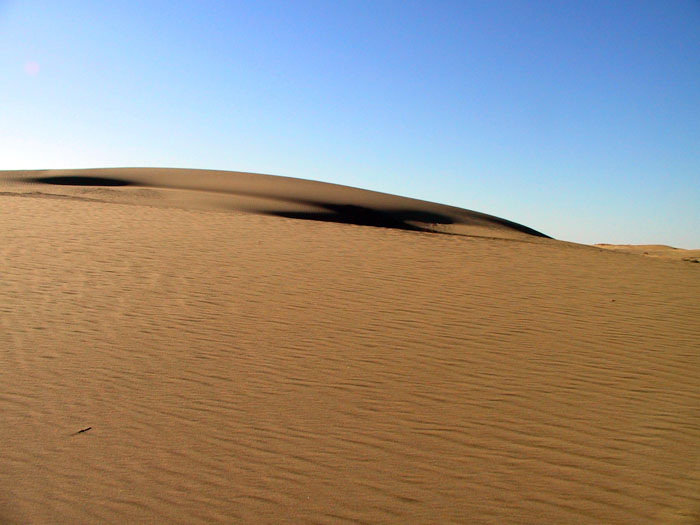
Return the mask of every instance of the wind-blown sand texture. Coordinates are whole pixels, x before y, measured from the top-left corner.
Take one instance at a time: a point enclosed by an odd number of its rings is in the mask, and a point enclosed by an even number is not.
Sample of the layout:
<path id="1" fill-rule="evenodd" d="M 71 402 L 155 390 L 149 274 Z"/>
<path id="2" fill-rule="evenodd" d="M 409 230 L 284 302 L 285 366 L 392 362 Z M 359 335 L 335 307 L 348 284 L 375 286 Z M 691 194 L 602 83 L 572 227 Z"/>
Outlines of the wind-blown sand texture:
<path id="1" fill-rule="evenodd" d="M 186 170 L 115 169 L 82 171 L 0 172 L 0 413 L 0 521 L 23 523 L 165 522 L 346 523 L 697 523 L 700 516 L 700 264 L 640 257 L 553 240 L 510 222 L 456 208 L 320 183 L 248 174 Z"/>

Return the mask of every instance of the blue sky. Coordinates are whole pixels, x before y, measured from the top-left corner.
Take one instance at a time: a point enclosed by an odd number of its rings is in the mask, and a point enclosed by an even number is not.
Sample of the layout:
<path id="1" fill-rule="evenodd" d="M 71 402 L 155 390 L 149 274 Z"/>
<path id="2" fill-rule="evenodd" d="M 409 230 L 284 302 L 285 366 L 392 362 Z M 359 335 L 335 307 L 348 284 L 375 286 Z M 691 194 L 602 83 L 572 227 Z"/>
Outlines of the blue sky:
<path id="1" fill-rule="evenodd" d="M 152 2 L 0 1 L 0 169 L 160 166 L 252 171 L 333 182 L 446 203 L 507 218 L 565 240 L 577 242 L 656 243 L 700 249 L 700 0 L 486 1 L 381 1 L 345 0 L 266 2 Z"/>

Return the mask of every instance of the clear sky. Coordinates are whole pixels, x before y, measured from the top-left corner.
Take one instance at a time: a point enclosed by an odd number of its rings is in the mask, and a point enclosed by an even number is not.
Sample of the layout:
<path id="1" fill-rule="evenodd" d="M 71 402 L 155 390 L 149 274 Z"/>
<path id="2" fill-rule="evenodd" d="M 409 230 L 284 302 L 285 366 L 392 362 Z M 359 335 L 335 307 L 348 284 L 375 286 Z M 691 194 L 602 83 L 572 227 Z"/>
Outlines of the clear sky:
<path id="1" fill-rule="evenodd" d="M 251 171 L 334 182 L 455 205 L 516 221 L 556 237 L 577 242 L 658 243 L 700 249 L 700 0 L 367 1 L 363 0 L 288 1 L 0 1 L 0 169 L 154 166 Z"/>

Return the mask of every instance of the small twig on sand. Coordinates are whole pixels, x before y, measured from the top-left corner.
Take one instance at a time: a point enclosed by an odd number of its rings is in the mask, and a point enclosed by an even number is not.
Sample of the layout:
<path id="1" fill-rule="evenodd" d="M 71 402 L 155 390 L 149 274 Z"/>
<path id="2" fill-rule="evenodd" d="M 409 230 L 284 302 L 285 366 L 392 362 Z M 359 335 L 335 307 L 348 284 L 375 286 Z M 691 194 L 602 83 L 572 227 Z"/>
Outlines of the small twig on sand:
<path id="1" fill-rule="evenodd" d="M 72 435 L 72 436 L 86 432 L 90 430 L 91 430 L 92 427 L 87 427 L 85 428 L 80 430 L 70 435 Z"/>

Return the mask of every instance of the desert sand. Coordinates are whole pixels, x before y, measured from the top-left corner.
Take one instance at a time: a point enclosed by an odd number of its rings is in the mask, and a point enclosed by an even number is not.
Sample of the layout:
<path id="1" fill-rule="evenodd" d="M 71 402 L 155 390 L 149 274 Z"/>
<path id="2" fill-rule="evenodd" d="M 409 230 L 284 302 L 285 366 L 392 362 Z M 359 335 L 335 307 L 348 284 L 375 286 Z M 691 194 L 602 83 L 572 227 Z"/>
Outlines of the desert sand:
<path id="1" fill-rule="evenodd" d="M 447 206 L 329 184 L 245 173 L 136 168 L 128 169 L 0 172 L 0 358 L 0 522 L 17 523 L 559 523 L 699 523 L 700 517 L 700 265 L 681 260 L 646 257 L 555 240 L 507 220 Z"/>

